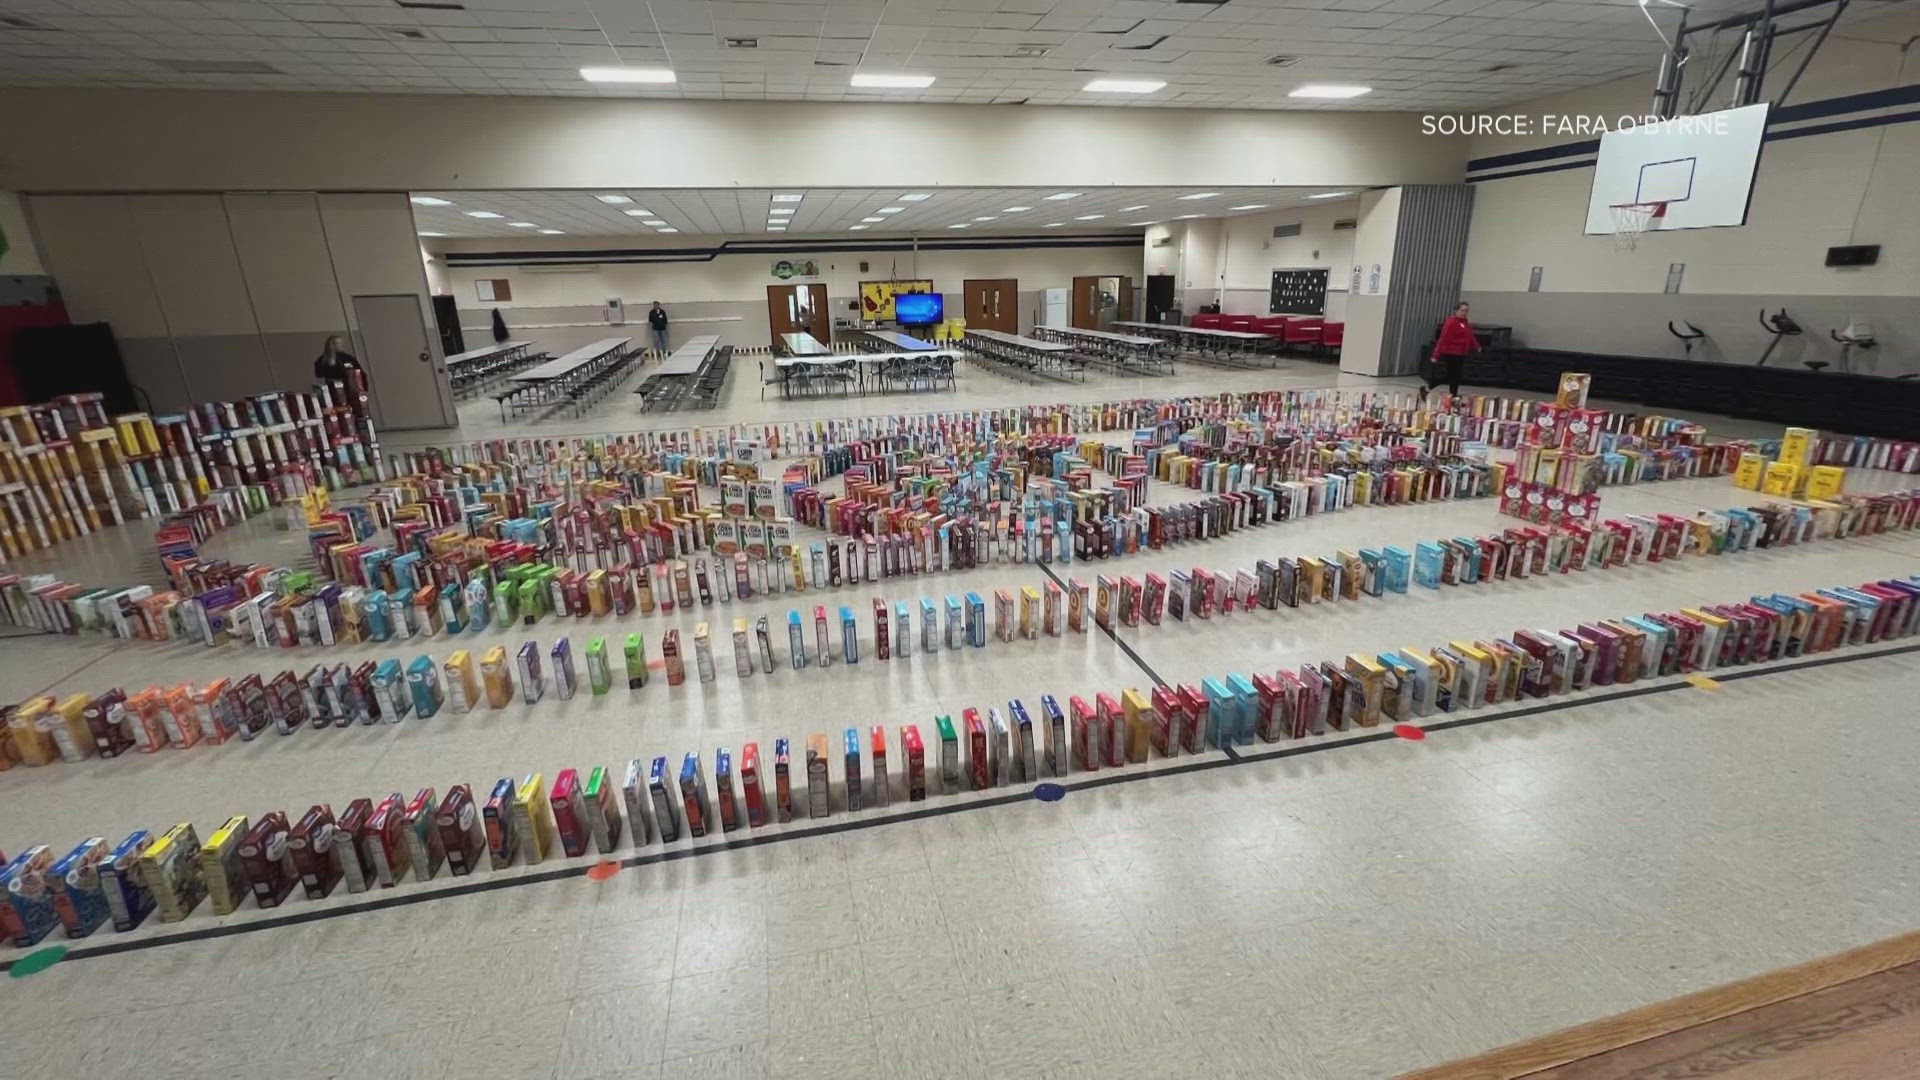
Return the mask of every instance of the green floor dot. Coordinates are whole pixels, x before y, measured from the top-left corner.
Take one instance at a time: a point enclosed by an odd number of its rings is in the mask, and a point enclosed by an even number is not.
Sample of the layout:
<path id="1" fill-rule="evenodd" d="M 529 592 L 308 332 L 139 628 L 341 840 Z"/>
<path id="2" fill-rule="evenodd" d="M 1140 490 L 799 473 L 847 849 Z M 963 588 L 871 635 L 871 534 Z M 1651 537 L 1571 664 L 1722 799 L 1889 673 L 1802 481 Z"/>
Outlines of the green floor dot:
<path id="1" fill-rule="evenodd" d="M 12 978 L 23 978 L 40 972 L 58 963 L 66 956 L 69 948 L 65 945 L 54 945 L 33 952 L 15 961 L 10 969 L 9 973 Z"/>

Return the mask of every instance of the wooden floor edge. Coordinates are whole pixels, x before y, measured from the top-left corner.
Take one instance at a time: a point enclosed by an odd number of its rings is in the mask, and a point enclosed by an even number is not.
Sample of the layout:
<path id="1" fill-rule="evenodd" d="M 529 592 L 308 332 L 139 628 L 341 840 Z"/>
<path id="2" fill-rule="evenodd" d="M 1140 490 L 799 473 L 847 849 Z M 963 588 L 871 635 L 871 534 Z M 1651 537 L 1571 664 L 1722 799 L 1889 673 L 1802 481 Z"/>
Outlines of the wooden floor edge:
<path id="1" fill-rule="evenodd" d="M 1404 1074 L 1398 1080 L 1511 1080 L 1868 976 L 1920 960 L 1920 930 L 1830 956 L 1712 988 L 1502 1047 L 1471 1058 Z"/>

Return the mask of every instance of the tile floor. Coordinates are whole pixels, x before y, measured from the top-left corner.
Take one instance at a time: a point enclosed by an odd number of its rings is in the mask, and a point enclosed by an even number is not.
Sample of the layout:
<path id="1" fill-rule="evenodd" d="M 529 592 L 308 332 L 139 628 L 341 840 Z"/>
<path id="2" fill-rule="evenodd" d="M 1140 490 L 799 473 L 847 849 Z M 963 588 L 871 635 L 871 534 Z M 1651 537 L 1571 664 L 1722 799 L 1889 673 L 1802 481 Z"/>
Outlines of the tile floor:
<path id="1" fill-rule="evenodd" d="M 1908 930 L 1920 919 L 1911 778 L 1920 761 L 1904 705 L 1920 687 L 1920 652 L 1578 706 L 1400 739 L 1227 765 L 1217 754 L 1132 767 L 1140 781 L 1090 787 L 1077 775 L 1064 801 L 1040 804 L 1019 788 L 832 817 L 861 827 L 818 834 L 802 822 L 663 856 L 656 841 L 612 879 L 524 880 L 525 868 L 459 880 L 510 887 L 451 894 L 452 880 L 405 886 L 380 898 L 424 901 L 358 912 L 367 896 L 293 902 L 283 913 L 339 915 L 281 926 L 256 910 L 96 938 L 92 946 L 218 926 L 246 932 L 74 960 L 0 988 L 9 1057 L 22 1075 L 358 1077 L 362 1076 L 771 1077 L 1384 1076 Z M 205 835 L 223 816 L 547 771 L 881 722 L 921 724 L 966 707 L 1147 685 L 1143 664 L 1171 682 L 1468 635 L 1920 571 L 1920 537 L 1882 538 L 1120 631 L 1139 663 L 1100 633 L 738 680 L 724 630 L 734 616 L 783 618 L 794 596 L 715 605 L 719 679 L 538 705 L 5 774 L 0 850 L 193 820 Z M 305 666 L 309 656 L 33 638 L 0 641 L 0 695 L 21 696 Z M 1249 565 L 1261 556 L 1483 531 L 1496 523 L 1490 502 L 1358 510 L 1129 560 L 1128 571 Z M 1606 491 L 1606 511 L 1687 510 L 1739 502 L 1725 481 L 1685 481 Z M 893 596 L 1038 583 L 1034 567 L 1002 566 L 881 591 Z M 698 616 L 679 612 L 618 628 L 689 633 Z M 256 523 L 222 542 L 268 549 L 289 540 Z M 122 575 L 149 558 L 139 537 L 120 548 Z M 841 589 L 825 600 L 864 604 L 870 590 Z M 346 650 L 371 657 L 420 652 L 372 645 Z M 1317 366 L 1260 385 L 1332 374 Z M 518 643 L 519 630 L 468 639 Z"/>

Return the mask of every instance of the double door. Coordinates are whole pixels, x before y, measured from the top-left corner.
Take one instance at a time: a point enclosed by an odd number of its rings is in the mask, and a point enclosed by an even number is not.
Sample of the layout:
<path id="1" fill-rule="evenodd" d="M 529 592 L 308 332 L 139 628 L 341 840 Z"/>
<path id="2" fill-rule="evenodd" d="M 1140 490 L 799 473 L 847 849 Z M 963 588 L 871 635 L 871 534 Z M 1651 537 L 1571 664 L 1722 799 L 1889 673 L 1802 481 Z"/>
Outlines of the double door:
<path id="1" fill-rule="evenodd" d="M 832 345 L 827 286 L 823 283 L 767 286 L 767 293 L 771 343 L 776 349 L 784 348 L 784 334 L 797 332 L 809 333 L 823 345 Z"/>
<path id="2" fill-rule="evenodd" d="M 1076 276 L 1073 280 L 1071 308 L 1072 326 L 1079 329 L 1108 330 L 1115 321 L 1133 320 L 1133 289 L 1131 279 L 1123 276 Z"/>
<path id="3" fill-rule="evenodd" d="M 1019 320 L 1017 279 L 966 279 L 963 284 L 964 296 L 964 318 L 969 329 L 986 329 L 1012 334 L 1018 333 Z"/>

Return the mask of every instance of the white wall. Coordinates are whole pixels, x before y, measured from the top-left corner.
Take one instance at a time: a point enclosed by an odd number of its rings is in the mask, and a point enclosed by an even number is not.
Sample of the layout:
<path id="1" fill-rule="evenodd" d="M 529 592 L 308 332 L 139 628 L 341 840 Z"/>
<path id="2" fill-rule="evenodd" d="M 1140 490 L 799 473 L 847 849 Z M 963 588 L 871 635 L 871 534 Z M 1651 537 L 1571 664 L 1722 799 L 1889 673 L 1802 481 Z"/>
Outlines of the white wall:
<path id="1" fill-rule="evenodd" d="M 1225 298 L 1224 313 L 1266 315 L 1271 297 L 1272 272 L 1277 269 L 1327 268 L 1330 274 L 1324 319 L 1340 322 L 1344 316 L 1356 230 L 1333 230 L 1335 220 L 1358 218 L 1358 198 L 1315 203 L 1310 206 L 1225 219 L 1222 232 Z M 1303 227 L 1300 236 L 1273 238 L 1273 226 L 1298 223 Z"/>
<path id="2" fill-rule="evenodd" d="M 1415 114 L 772 102 L 751 103 L 483 97 L 171 92 L 144 90 L 8 90 L 0 127 L 10 185 L 20 190 L 341 190 L 615 188 L 1135 185 L 1360 185 L 1458 181 L 1464 164 L 1466 139 L 1420 137 Z"/>
<path id="3" fill-rule="evenodd" d="M 0 231 L 5 233 L 8 251 L 0 256 L 0 276 L 36 276 L 45 272 L 17 193 L 10 191 L 0 191 Z"/>
<path id="4" fill-rule="evenodd" d="M 1383 191 L 1364 192 L 1357 201 L 1358 219 L 1350 259 L 1362 269 L 1361 293 L 1349 296 L 1344 307 L 1346 331 L 1341 353 L 1341 370 L 1368 375 L 1379 375 L 1386 365 L 1381 353 L 1386 330 L 1386 315 L 1394 248 L 1398 233 L 1402 189 L 1394 188 Z M 1373 266 L 1381 267 L 1378 285 L 1373 282 Z"/>
<path id="5" fill-rule="evenodd" d="M 1772 362 L 1835 358 L 1826 332 L 1857 315 L 1873 318 L 1884 347 L 1863 366 L 1884 375 L 1920 369 L 1920 234 L 1920 124 L 1909 121 L 1779 139 L 1786 132 L 1911 112 L 1911 103 L 1881 108 L 1851 108 L 1835 115 L 1797 122 L 1777 111 L 1763 147 L 1746 226 L 1648 234 L 1633 252 L 1615 252 L 1611 237 L 1582 235 L 1593 169 L 1579 167 L 1505 179 L 1481 179 L 1504 168 L 1519 171 L 1551 162 L 1480 169 L 1463 285 L 1479 321 L 1514 324 L 1517 339 L 1532 346 L 1644 355 L 1679 355 L 1665 321 L 1687 318 L 1713 336 L 1693 357 L 1752 364 L 1769 339 L 1757 324 L 1757 309 L 1786 307 L 1809 331 L 1808 339 L 1792 342 Z M 1847 25 L 1829 40 L 1785 106 L 1920 84 L 1920 45 L 1902 48 L 1920 29 L 1920 13 L 1910 7 L 1896 15 Z M 1522 116 L 1644 114 L 1650 107 L 1651 73 L 1513 107 Z M 1575 135 L 1482 136 L 1473 140 L 1473 159 L 1580 141 Z M 1859 243 L 1882 244 L 1878 266 L 1830 269 L 1822 264 L 1827 247 Z M 1672 263 L 1685 264 L 1680 294 L 1663 293 Z M 1769 75 L 1768 94 L 1783 92 L 1791 67 Z M 1543 267 L 1541 290 L 1526 292 L 1533 266 Z"/>

